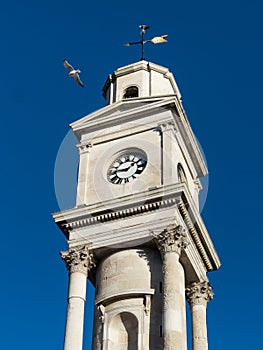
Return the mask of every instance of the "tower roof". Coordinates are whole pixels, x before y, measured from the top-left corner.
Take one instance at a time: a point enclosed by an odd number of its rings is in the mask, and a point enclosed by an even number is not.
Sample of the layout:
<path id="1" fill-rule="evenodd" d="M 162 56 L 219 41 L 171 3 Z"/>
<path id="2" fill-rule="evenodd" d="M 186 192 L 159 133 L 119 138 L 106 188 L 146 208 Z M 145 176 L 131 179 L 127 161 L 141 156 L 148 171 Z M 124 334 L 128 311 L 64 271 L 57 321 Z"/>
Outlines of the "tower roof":
<path id="1" fill-rule="evenodd" d="M 102 89 L 104 97 L 109 105 L 127 98 L 138 97 L 149 97 L 170 96 L 175 95 L 181 100 L 181 94 L 172 73 L 167 68 L 148 61 L 144 60 L 119 68 L 113 72 L 113 74 L 109 75 Z"/>

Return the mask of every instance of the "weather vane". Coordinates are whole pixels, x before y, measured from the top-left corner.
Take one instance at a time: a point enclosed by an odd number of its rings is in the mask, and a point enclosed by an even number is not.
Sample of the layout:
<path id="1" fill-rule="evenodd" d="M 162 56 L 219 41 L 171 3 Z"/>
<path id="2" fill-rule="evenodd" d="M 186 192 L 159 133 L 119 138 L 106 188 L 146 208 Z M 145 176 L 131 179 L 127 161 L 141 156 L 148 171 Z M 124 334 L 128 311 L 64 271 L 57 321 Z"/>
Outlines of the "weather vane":
<path id="1" fill-rule="evenodd" d="M 150 42 L 154 43 L 155 44 L 167 42 L 166 37 L 168 36 L 167 34 L 165 35 L 153 37 L 152 39 L 148 40 L 144 40 L 144 35 L 147 29 L 151 28 L 150 27 L 146 25 L 140 25 L 139 27 L 141 30 L 141 37 L 142 37 L 141 41 L 133 42 L 129 42 L 123 45 L 125 46 L 129 46 L 137 44 L 141 44 L 142 51 L 142 55 L 141 60 L 144 60 L 144 47 L 145 43 Z"/>

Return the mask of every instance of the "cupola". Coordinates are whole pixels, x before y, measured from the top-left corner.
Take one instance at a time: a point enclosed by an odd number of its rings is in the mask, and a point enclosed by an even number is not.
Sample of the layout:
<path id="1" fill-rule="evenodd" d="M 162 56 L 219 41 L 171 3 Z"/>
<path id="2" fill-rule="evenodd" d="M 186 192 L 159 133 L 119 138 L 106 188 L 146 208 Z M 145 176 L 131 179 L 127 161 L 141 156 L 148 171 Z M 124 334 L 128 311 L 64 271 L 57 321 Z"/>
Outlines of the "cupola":
<path id="1" fill-rule="evenodd" d="M 112 74 L 108 76 L 103 88 L 103 95 L 108 105 L 110 104 L 128 99 L 137 98 L 144 98 L 176 95 L 181 100 L 181 95 L 178 87 L 172 73 L 167 68 L 153 63 L 143 60 L 120 68 Z"/>

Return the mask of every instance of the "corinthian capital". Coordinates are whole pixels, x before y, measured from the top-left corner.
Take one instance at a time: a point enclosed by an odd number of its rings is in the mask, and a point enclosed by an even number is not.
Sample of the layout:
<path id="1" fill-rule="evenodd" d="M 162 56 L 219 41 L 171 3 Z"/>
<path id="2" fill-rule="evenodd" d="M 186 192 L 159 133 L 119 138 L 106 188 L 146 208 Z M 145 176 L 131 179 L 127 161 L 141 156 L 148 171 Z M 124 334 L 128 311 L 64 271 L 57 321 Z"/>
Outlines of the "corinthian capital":
<path id="1" fill-rule="evenodd" d="M 193 282 L 188 289 L 187 287 L 186 290 L 186 295 L 187 299 L 191 306 L 192 305 L 200 304 L 206 306 L 209 301 L 213 299 L 214 294 L 212 288 L 212 287 L 208 282 L 204 281 L 205 282 Z"/>
<path id="2" fill-rule="evenodd" d="M 88 246 L 80 246 L 82 247 L 77 247 L 71 248 L 67 251 L 60 252 L 61 257 L 65 263 L 69 273 L 78 272 L 85 273 L 83 274 L 88 275 L 88 271 L 93 267 L 91 266 L 95 266 L 93 255 L 91 251 L 89 250 Z"/>
<path id="3" fill-rule="evenodd" d="M 181 254 L 182 249 L 185 249 L 189 243 L 188 242 L 185 231 L 181 225 L 170 224 L 160 235 L 156 236 L 157 243 L 159 249 L 162 254 L 169 252 L 176 252 L 179 254 Z"/>

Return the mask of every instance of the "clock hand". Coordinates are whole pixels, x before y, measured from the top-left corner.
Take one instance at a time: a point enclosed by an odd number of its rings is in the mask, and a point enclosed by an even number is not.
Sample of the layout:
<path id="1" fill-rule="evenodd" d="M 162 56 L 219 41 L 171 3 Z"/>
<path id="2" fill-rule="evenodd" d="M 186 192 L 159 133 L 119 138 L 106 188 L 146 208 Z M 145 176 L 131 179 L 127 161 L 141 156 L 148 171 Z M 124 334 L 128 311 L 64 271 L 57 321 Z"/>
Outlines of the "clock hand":
<path id="1" fill-rule="evenodd" d="M 130 165 L 129 167 L 118 170 L 116 171 L 121 172 L 125 172 L 130 169 Z"/>
<path id="2" fill-rule="evenodd" d="M 127 167 L 116 171 L 120 172 L 124 172 L 127 171 L 132 167 L 133 167 L 135 163 L 130 163 L 132 164 Z"/>

